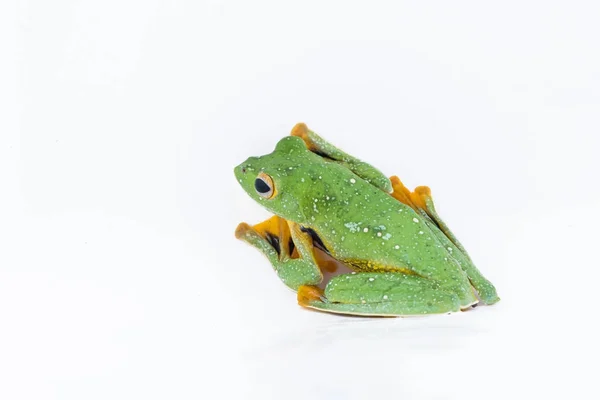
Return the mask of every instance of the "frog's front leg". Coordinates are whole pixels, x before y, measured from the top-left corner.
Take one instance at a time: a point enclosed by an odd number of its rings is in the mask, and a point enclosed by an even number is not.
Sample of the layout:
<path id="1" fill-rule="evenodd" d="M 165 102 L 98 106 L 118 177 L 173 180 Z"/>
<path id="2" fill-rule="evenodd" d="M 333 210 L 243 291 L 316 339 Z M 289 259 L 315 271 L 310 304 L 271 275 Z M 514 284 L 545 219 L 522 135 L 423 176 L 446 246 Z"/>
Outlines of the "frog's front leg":
<path id="1" fill-rule="evenodd" d="M 237 238 L 248 243 L 263 253 L 268 259 L 281 280 L 289 287 L 296 292 L 301 285 L 317 285 L 324 279 L 314 254 L 312 237 L 301 230 L 299 225 L 277 216 L 275 216 L 259 224 L 252 226 L 245 223 L 239 223 L 235 233 Z"/>
<path id="2" fill-rule="evenodd" d="M 297 123 L 292 130 L 291 135 L 299 137 L 303 139 L 308 149 L 317 154 L 326 158 L 344 165 L 358 176 L 369 182 L 387 193 L 392 191 L 391 183 L 387 176 L 371 165 L 356 158 L 346 153 L 334 146 L 312 131 L 303 123 Z"/>
<path id="3" fill-rule="evenodd" d="M 361 315 L 401 316 L 446 313 L 460 310 L 460 300 L 455 294 L 443 291 L 435 281 L 413 275 L 397 273 L 356 273 L 336 276 L 331 279 L 323 292 L 317 285 L 324 279 L 321 270 L 326 268 L 322 260 L 316 259 L 312 236 L 302 230 L 299 225 L 275 216 L 259 224 L 252 226 L 242 222 L 236 230 L 236 237 L 254 246 L 268 258 L 281 280 L 289 287 L 297 292 L 299 305 L 306 307 L 333 313 Z"/>
<path id="4" fill-rule="evenodd" d="M 437 282 L 414 275 L 391 273 L 358 273 L 335 276 L 327 285 L 324 293 L 312 286 L 301 286 L 298 292 L 299 303 L 303 306 L 326 312 L 355 315 L 374 316 L 409 316 L 429 314 L 440 314 L 460 311 L 460 302 L 458 296 L 450 292 L 443 291 Z"/>

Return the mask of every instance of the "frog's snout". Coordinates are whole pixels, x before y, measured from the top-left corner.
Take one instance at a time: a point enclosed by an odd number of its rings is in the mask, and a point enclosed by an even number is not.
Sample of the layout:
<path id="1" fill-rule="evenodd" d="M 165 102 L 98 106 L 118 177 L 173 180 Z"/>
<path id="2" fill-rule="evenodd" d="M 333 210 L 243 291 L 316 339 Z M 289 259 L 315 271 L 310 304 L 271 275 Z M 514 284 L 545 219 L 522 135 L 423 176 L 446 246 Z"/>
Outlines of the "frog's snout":
<path id="1" fill-rule="evenodd" d="M 259 159 L 255 157 L 250 157 L 242 163 L 235 167 L 234 169 L 234 173 L 239 182 L 240 179 L 246 179 L 248 174 L 249 173 L 256 170 L 256 163 Z"/>
<path id="2" fill-rule="evenodd" d="M 243 177 L 246 173 L 246 168 L 243 163 L 234 168 L 234 174 L 237 180 L 240 181 L 244 178 Z"/>
<path id="3" fill-rule="evenodd" d="M 254 182 L 254 178 L 250 176 L 253 170 L 254 170 L 252 161 L 250 158 L 245 161 L 234 168 L 234 172 L 237 182 L 245 188 L 252 182 Z"/>

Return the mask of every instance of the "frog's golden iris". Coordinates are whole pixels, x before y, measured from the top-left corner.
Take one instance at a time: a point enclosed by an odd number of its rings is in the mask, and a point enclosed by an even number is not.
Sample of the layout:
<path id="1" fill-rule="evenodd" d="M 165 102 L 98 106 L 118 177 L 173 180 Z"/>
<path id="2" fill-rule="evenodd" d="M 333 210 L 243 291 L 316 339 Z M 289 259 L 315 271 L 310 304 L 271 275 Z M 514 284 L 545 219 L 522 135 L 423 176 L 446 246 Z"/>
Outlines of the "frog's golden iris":
<path id="1" fill-rule="evenodd" d="M 273 197 L 275 193 L 275 189 L 273 181 L 271 177 L 263 172 L 261 172 L 257 177 L 254 184 L 255 189 L 258 194 L 265 199 L 269 199 Z"/>

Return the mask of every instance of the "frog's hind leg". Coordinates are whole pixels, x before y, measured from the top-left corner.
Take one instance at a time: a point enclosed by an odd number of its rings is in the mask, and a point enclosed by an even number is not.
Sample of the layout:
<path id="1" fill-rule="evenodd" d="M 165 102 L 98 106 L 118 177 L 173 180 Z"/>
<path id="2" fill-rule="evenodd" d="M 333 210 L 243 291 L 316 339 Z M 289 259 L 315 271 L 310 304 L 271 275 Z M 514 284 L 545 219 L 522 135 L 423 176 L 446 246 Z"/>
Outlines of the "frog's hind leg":
<path id="1" fill-rule="evenodd" d="M 463 246 L 449 228 L 436 211 L 429 187 L 425 186 L 419 186 L 412 193 L 406 188 L 397 176 L 393 176 L 389 179 L 392 183 L 393 189 L 392 196 L 407 205 L 413 208 L 417 213 L 421 214 L 423 218 L 432 231 L 448 251 L 450 256 L 456 259 L 465 273 L 466 273 L 472 285 L 478 293 L 480 298 L 484 304 L 493 304 L 499 300 L 495 287 L 481 274 L 474 264 Z"/>
<path id="2" fill-rule="evenodd" d="M 430 314 L 441 314 L 461 311 L 459 297 L 452 293 L 443 291 L 436 282 L 419 276 L 396 273 L 357 273 L 337 276 L 329 282 L 324 292 L 312 286 L 302 286 L 298 291 L 298 301 L 302 306 L 326 312 L 343 314 L 369 316 L 410 316 Z"/>
<path id="3" fill-rule="evenodd" d="M 324 158 L 340 163 L 344 165 L 358 176 L 389 194 L 393 190 L 389 179 L 382 173 L 374 167 L 369 164 L 358 159 L 346 153 L 334 146 L 312 131 L 303 123 L 297 123 L 292 130 L 291 135 L 299 137 L 303 139 L 308 149 Z"/>

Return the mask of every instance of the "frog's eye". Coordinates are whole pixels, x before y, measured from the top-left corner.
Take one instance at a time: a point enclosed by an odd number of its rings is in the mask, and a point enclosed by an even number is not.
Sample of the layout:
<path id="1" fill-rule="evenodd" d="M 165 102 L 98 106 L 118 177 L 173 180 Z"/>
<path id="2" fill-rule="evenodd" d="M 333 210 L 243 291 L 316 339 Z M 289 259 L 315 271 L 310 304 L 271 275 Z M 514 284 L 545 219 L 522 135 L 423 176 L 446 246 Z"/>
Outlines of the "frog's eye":
<path id="1" fill-rule="evenodd" d="M 262 197 L 266 199 L 272 198 L 275 192 L 273 180 L 270 176 L 262 172 L 261 172 L 256 179 L 254 184 L 256 192 Z"/>

